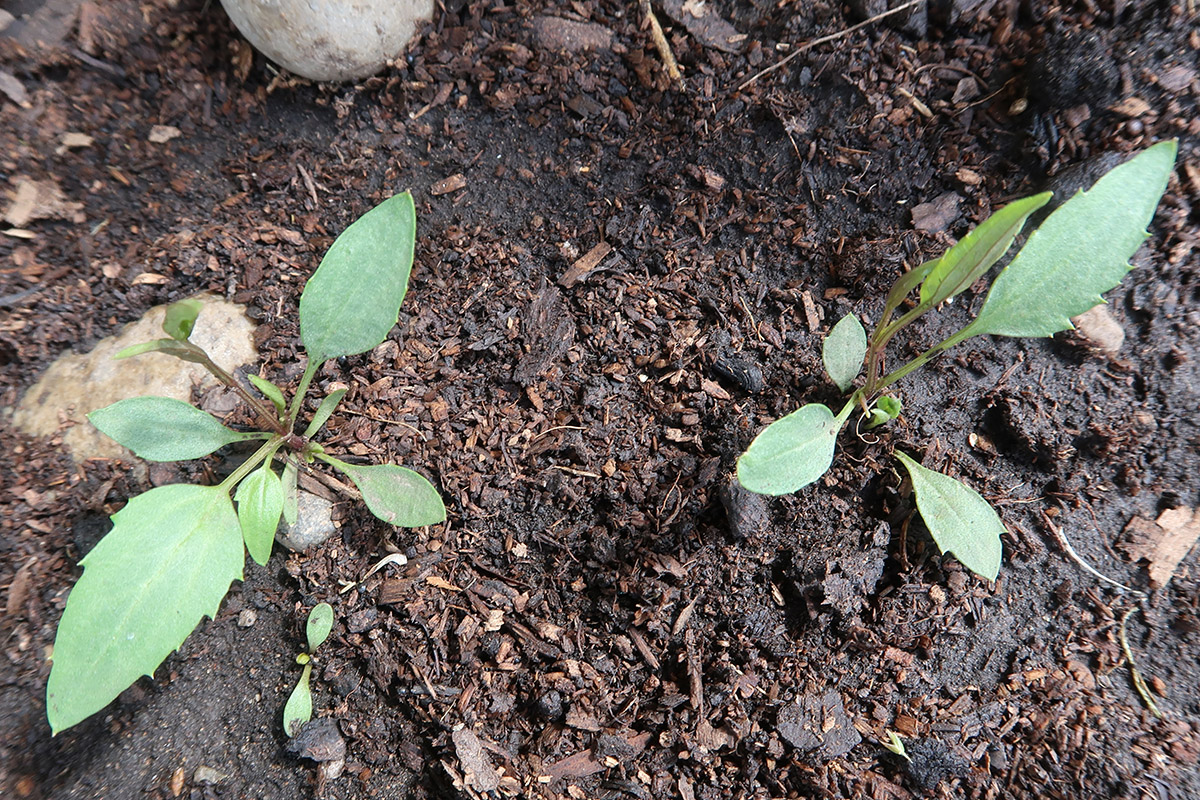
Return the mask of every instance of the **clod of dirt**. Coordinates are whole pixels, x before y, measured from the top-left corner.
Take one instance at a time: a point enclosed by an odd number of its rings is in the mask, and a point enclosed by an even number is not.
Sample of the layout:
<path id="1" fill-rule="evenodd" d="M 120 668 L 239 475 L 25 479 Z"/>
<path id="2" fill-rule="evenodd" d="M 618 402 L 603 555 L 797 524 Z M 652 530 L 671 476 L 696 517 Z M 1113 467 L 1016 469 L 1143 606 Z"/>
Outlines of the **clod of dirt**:
<path id="1" fill-rule="evenodd" d="M 885 18 L 880 22 L 891 27 L 921 37 L 925 37 L 928 26 L 928 12 L 925 4 L 921 3 L 905 12 L 900 12 Z M 848 4 L 854 14 L 858 17 L 865 20 L 879 15 L 902 4 L 897 0 L 849 0 Z"/>
<path id="2" fill-rule="evenodd" d="M 303 552 L 320 545 L 336 533 L 337 529 L 332 519 L 333 503 L 306 491 L 301 490 L 298 495 L 297 522 L 293 525 L 288 525 L 286 521 L 282 521 L 276 535 L 277 541 L 292 551 Z"/>
<path id="3" fill-rule="evenodd" d="M 534 19 L 532 28 L 537 45 L 543 49 L 557 51 L 578 52 L 590 50 L 609 50 L 612 46 L 612 31 L 599 24 L 573 21 L 556 17 L 542 16 Z"/>
<path id="4" fill-rule="evenodd" d="M 867 597 L 874 593 L 876 585 L 882 576 L 887 553 L 886 547 L 890 537 L 890 529 L 886 523 L 881 523 L 874 532 L 866 549 L 851 551 L 837 558 L 829 560 L 826 565 L 826 575 L 822 585 L 824 593 L 824 604 L 834 608 L 845 618 L 860 612 Z"/>
<path id="5" fill-rule="evenodd" d="M 770 521 L 766 498 L 762 495 L 751 492 L 743 487 L 735 476 L 731 476 L 721 491 L 721 499 L 725 508 L 731 533 L 736 540 L 741 541 L 754 538 L 769 529 Z"/>
<path id="6" fill-rule="evenodd" d="M 1028 75 L 1030 100 L 1036 111 L 1051 112 L 1085 103 L 1093 109 L 1106 108 L 1115 100 L 1120 77 L 1119 71 L 1111 50 L 1094 31 L 1077 29 L 1064 34 L 1053 34 L 1046 40 L 1043 50 L 1032 59 Z"/>
<path id="7" fill-rule="evenodd" d="M 809 695 L 779 710 L 777 722 L 777 731 L 782 738 L 798 750 L 813 752 L 820 758 L 825 761 L 845 755 L 862 740 L 846 711 L 841 696 L 835 691 L 830 691 L 821 696 Z"/>
<path id="8" fill-rule="evenodd" d="M 905 762 L 905 771 L 915 786 L 927 793 L 932 793 L 941 782 L 952 776 L 962 777 L 968 773 L 970 765 L 947 745 L 937 740 L 929 739 L 905 741 L 905 750 L 910 759 Z"/>
<path id="9" fill-rule="evenodd" d="M 739 355 L 723 354 L 716 359 L 712 366 L 712 370 L 719 378 L 733 383 L 747 393 L 754 394 L 762 390 L 765 383 L 761 369 L 749 359 Z"/>
<path id="10" fill-rule="evenodd" d="M 722 18 L 713 5 L 693 0 L 663 0 L 663 10 L 675 21 L 683 25 L 692 36 L 704 46 L 713 48 L 729 53 L 737 53 L 742 51 L 746 39 L 745 35 L 739 34 L 732 24 Z"/>
<path id="11" fill-rule="evenodd" d="M 920 204 L 912 208 L 912 220 L 914 228 L 928 232 L 934 233 L 946 230 L 958 217 L 961 198 L 953 192 L 943 194 L 928 202 Z"/>
<path id="12" fill-rule="evenodd" d="M 483 744 L 475 734 L 464 726 L 452 732 L 452 739 L 462 770 L 462 780 L 466 786 L 479 792 L 491 792 L 499 788 L 500 778 L 484 748 Z"/>
<path id="13" fill-rule="evenodd" d="M 286 750 L 297 757 L 307 758 L 317 762 L 326 762 L 344 760 L 346 753 L 346 745 L 335 720 L 326 717 L 311 720 L 302 727 L 300 731 L 287 745 Z"/>

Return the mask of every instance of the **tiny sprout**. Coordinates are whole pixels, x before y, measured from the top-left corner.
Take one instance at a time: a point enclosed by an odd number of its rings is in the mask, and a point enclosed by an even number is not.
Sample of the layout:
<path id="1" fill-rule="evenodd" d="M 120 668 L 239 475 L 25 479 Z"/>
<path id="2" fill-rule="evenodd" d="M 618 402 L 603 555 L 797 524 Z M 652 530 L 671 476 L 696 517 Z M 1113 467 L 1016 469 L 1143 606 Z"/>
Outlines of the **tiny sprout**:
<path id="1" fill-rule="evenodd" d="M 880 743 L 882 746 L 891 752 L 911 763 L 911 759 L 908 755 L 904 744 L 899 735 L 895 731 L 887 730 L 888 741 Z"/>

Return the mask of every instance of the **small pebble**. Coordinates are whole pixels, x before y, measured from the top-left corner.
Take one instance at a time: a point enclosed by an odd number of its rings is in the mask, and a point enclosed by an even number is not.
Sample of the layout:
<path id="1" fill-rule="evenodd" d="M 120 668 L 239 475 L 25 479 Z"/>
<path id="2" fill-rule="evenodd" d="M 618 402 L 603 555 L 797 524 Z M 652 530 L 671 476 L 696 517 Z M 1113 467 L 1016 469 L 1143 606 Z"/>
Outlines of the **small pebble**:
<path id="1" fill-rule="evenodd" d="M 240 628 L 248 628 L 253 626 L 257 620 L 257 614 L 255 610 L 251 609 L 245 609 L 239 613 L 237 623 Z"/>

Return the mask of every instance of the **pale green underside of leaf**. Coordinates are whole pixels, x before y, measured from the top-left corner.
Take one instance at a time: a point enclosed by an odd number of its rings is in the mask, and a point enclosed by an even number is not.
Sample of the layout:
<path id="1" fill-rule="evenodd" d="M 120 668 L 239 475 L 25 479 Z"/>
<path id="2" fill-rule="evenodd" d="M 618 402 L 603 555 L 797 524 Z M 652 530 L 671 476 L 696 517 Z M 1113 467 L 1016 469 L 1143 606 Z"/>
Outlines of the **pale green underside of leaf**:
<path id="1" fill-rule="evenodd" d="M 89 421 L 102 432 L 142 458 L 152 461 L 173 461 L 199 458 L 209 454 L 225 445 L 255 437 L 230 430 L 211 415 L 179 400 L 161 397 L 136 397 L 123 400 L 88 414 Z"/>
<path id="2" fill-rule="evenodd" d="M 304 668 L 300 679 L 285 704 L 283 715 L 283 725 L 285 733 L 288 737 L 293 737 L 299 732 L 300 728 L 312 718 L 312 702 L 310 686 L 311 664 L 306 664 Z"/>
<path id="3" fill-rule="evenodd" d="M 328 637 L 332 629 L 333 621 L 333 609 L 329 604 L 323 602 L 315 606 L 310 613 L 306 625 L 306 638 L 309 653 L 313 653 Z"/>
<path id="4" fill-rule="evenodd" d="M 1070 319 L 1102 302 L 1101 294 L 1116 286 L 1130 269 L 1129 260 L 1147 236 L 1146 230 L 1173 169 L 1177 146 L 1173 141 L 1156 144 L 1133 159 L 1111 170 L 1088 191 L 1068 199 L 1033 232 L 1020 252 L 997 277 L 976 320 L 963 331 L 964 336 L 988 334 L 1008 336 L 1041 337 L 1072 328 Z"/>
<path id="5" fill-rule="evenodd" d="M 822 355 L 826 372 L 834 383 L 844 392 L 848 391 L 861 370 L 867 350 L 867 335 L 859 320 L 852 314 L 846 314 L 833 327 L 824 341 Z"/>
<path id="6" fill-rule="evenodd" d="M 979 493 L 957 480 L 941 473 L 925 468 L 900 451 L 895 451 L 895 455 L 907 469 L 911 479 L 918 509 L 929 532 L 943 553 L 952 553 L 966 568 L 990 581 L 996 580 L 1002 559 L 1001 535 L 1005 529 L 996 512 Z"/>
<path id="7" fill-rule="evenodd" d="M 57 632 L 47 692 L 47 714 L 52 730 L 57 733 L 99 711 L 142 675 L 151 675 L 168 654 L 179 647 L 204 616 L 214 617 L 233 579 L 241 579 L 244 559 L 240 527 L 230 499 L 223 488 L 179 484 L 159 487 L 134 498 L 113 517 L 114 527 L 81 562 L 85 570 L 70 594 Z"/>
<path id="8" fill-rule="evenodd" d="M 973 284 L 1007 251 L 1031 214 L 1043 206 L 1050 200 L 1052 193 L 1046 192 L 1015 201 L 1000 209 L 971 231 L 939 259 L 921 286 L 919 302 L 933 306 L 950 299 Z"/>
<path id="9" fill-rule="evenodd" d="M 362 466 L 352 465 L 319 453 L 319 458 L 350 477 L 359 490 L 369 510 L 379 519 L 399 527 L 418 527 L 440 523 L 446 519 L 446 511 L 440 495 L 430 482 L 415 471 L 394 465 Z"/>
<path id="10" fill-rule="evenodd" d="M 281 480 L 265 463 L 240 482 L 236 491 L 237 513 L 247 550 L 256 563 L 264 566 L 270 557 L 275 535 L 283 511 L 284 501 L 284 490 Z"/>
<path id="11" fill-rule="evenodd" d="M 406 192 L 388 199 L 356 220 L 336 239 L 303 291 L 299 307 L 301 337 L 310 358 L 318 363 L 337 357 L 365 352 L 380 344 L 397 321 L 400 307 L 405 295 L 412 265 L 415 242 L 415 208 L 410 194 Z"/>
<path id="12" fill-rule="evenodd" d="M 814 482 L 829 470 L 833 458 L 837 436 L 848 415 L 838 418 L 823 404 L 808 404 L 771 424 L 758 435 L 737 461 L 737 477 L 742 486 L 755 493 L 776 496 L 792 493 Z"/>

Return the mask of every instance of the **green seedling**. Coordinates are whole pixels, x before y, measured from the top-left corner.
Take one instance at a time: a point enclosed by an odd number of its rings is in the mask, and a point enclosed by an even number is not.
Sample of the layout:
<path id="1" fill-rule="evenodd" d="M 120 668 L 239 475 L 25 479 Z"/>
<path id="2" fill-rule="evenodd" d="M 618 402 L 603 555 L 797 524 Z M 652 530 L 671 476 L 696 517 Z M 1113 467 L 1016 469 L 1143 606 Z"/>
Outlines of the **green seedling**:
<path id="1" fill-rule="evenodd" d="M 1170 178 L 1178 145 L 1174 141 L 1157 144 L 1103 176 L 1089 191 L 1077 193 L 1049 215 L 992 283 L 978 315 L 963 328 L 889 373 L 884 370 L 884 351 L 897 332 L 974 284 L 1007 252 L 1028 218 L 1050 200 L 1049 192 L 1016 201 L 996 212 L 938 259 L 928 261 L 900 277 L 887 296 L 881 318 L 869 337 L 857 318 L 847 314 L 831 330 L 823 345 L 823 360 L 830 379 L 846 393 L 866 370 L 864 378 L 837 415 L 823 404 L 811 403 L 767 426 L 738 460 L 737 477 L 747 490 L 766 495 L 790 494 L 816 481 L 830 469 L 839 433 L 857 408 L 862 410 L 868 429 L 898 416 L 900 402 L 884 393 L 897 382 L 952 347 L 974 336 L 1047 337 L 1072 327 L 1070 319 L 1103 302 L 1101 294 L 1115 287 L 1131 268 L 1129 260 L 1148 235 L 1146 229 Z M 1002 556 L 1000 535 L 1005 530 L 996 513 L 976 491 L 950 477 L 925 468 L 900 452 L 896 453 L 910 477 L 918 508 L 936 544 L 981 577 L 995 580 Z M 917 297 L 908 309 L 896 316 L 915 290 Z"/>
<path id="2" fill-rule="evenodd" d="M 85 570 L 70 593 L 57 632 L 47 690 L 47 717 L 55 734 L 100 710 L 142 675 L 151 675 L 169 653 L 178 648 L 204 616 L 214 617 L 233 579 L 242 579 L 246 550 L 259 565 L 267 563 L 281 516 L 290 523 L 296 521 L 298 473 L 318 460 L 345 474 L 358 488 L 370 512 L 396 526 L 415 527 L 443 522 L 447 514 L 437 490 L 421 474 L 395 465 L 357 466 L 329 455 L 313 438 L 346 394 L 342 388 L 326 396 L 302 433 L 296 433 L 303 401 L 319 368 L 331 359 L 366 352 L 381 343 L 396 323 L 412 267 L 415 239 L 415 210 L 410 194 L 390 198 L 355 221 L 337 238 L 304 288 L 299 305 L 300 333 L 309 361 L 289 405 L 281 388 L 258 376 L 249 379 L 267 403 L 218 366 L 189 338 L 202 306 L 193 300 L 170 306 L 163 327 L 168 337 L 125 349 L 118 359 L 155 351 L 200 364 L 241 395 L 262 423 L 262 431 L 237 432 L 188 403 L 159 397 L 130 398 L 89 414 L 89 420 L 100 430 L 145 460 L 170 461 L 199 458 L 235 442 L 260 441 L 258 449 L 217 486 L 178 484 L 158 487 L 133 498 L 113 517 L 114 527 L 81 562 Z"/>
<path id="3" fill-rule="evenodd" d="M 327 603 L 320 603 L 310 612 L 306 626 L 307 651 L 296 656 L 296 663 L 302 665 L 303 669 L 300 679 L 287 700 L 283 712 L 283 725 L 286 736 L 293 737 L 312 717 L 312 699 L 310 687 L 310 678 L 312 670 L 312 659 L 317 649 L 328 637 L 332 629 L 333 621 L 333 608 Z"/>

